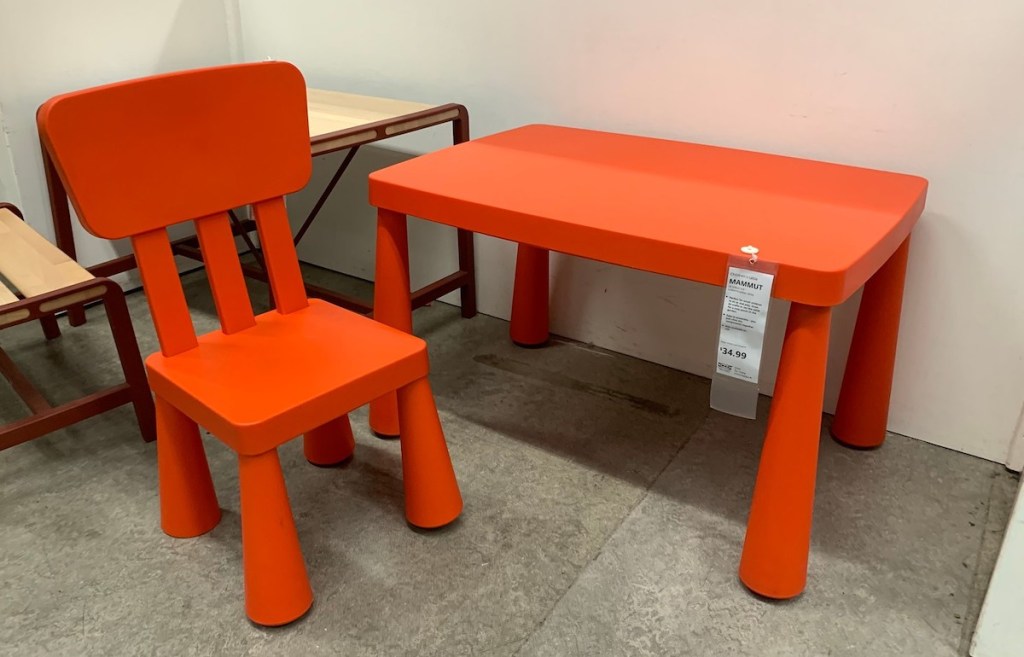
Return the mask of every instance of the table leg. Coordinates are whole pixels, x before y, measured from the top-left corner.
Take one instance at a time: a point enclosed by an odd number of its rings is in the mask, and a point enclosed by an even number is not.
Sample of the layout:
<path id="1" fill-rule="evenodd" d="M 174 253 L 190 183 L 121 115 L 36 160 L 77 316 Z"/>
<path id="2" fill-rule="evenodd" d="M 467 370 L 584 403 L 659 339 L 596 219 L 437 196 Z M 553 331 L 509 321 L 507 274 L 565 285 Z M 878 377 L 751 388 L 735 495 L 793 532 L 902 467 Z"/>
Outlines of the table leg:
<path id="1" fill-rule="evenodd" d="M 406 215 L 379 208 L 377 234 L 373 316 L 376 321 L 412 333 L 411 303 L 408 252 L 407 221 Z M 370 410 L 370 427 L 379 437 L 395 437 L 399 435 L 397 396 L 395 392 L 391 392 L 372 402 Z"/>
<path id="2" fill-rule="evenodd" d="M 865 285 L 831 432 L 833 438 L 842 444 L 857 448 L 873 448 L 881 446 L 885 440 L 905 278 L 910 240 L 909 236 L 890 258 Z"/>
<path id="3" fill-rule="evenodd" d="M 477 313 L 474 243 L 472 232 L 464 229 L 457 229 L 459 271 L 467 273 L 467 279 L 460 289 L 461 314 L 465 318 L 473 318 Z M 452 121 L 453 135 L 453 144 L 459 144 L 468 141 L 470 137 L 469 121 L 468 112 L 465 107 L 459 105 L 459 113 L 457 118 Z"/>
<path id="4" fill-rule="evenodd" d="M 795 597 L 803 591 L 806 580 L 824 389 L 831 309 L 792 303 L 790 312 L 770 415 L 759 467 L 738 576 L 754 592 L 770 598 L 783 599 Z"/>
<path id="5" fill-rule="evenodd" d="M 45 146 L 41 146 L 41 151 L 51 210 L 56 246 L 73 260 L 77 260 L 76 252 L 67 193 L 59 174 Z M 76 305 L 66 309 L 70 326 L 81 326 L 87 322 L 83 305 Z"/>
<path id="6" fill-rule="evenodd" d="M 52 217 L 56 246 L 72 259 L 76 260 L 76 251 L 70 217 L 70 211 L 67 194 L 56 168 L 45 146 L 42 146 L 42 157 Z"/>
<path id="7" fill-rule="evenodd" d="M 465 318 L 473 318 L 477 313 L 474 234 L 470 231 L 462 229 L 457 230 L 459 270 L 467 274 L 466 282 L 460 287 L 461 316 Z"/>
<path id="8" fill-rule="evenodd" d="M 545 344 L 549 337 L 549 250 L 525 244 L 518 244 L 510 332 L 512 341 L 519 346 L 530 347 L 538 347 Z"/>

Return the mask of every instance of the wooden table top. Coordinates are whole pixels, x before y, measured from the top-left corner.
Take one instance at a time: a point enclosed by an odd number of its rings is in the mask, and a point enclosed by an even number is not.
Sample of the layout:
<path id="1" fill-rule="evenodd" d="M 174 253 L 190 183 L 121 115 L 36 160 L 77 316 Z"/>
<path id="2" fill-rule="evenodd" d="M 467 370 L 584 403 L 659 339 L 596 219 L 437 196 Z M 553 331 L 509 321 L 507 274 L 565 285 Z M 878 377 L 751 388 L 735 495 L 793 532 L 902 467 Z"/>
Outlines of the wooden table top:
<path id="1" fill-rule="evenodd" d="M 727 148 L 553 126 L 533 124 L 424 155 L 370 174 L 370 200 L 375 206 L 490 235 L 602 261 L 717 285 L 723 284 L 729 258 L 747 244 L 759 247 L 761 260 L 780 265 L 772 296 L 814 305 L 831 306 L 848 299 L 883 264 L 909 234 L 924 207 L 927 181 L 921 177 Z"/>
<path id="2" fill-rule="evenodd" d="M 450 105 L 436 105 L 317 89 L 307 88 L 307 99 L 310 135 L 314 155 L 373 141 L 455 118 L 459 110 Z"/>

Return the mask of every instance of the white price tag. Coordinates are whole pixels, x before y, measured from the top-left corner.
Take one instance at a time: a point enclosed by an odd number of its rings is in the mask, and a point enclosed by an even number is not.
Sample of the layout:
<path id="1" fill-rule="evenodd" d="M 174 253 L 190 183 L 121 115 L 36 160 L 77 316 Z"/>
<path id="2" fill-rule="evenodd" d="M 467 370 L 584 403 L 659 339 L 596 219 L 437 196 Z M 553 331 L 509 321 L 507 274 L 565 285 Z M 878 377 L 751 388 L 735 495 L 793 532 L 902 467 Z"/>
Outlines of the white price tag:
<path id="1" fill-rule="evenodd" d="M 737 267 L 729 267 L 727 276 L 717 356 L 717 373 L 754 384 L 758 382 L 766 321 L 774 278 L 773 274 Z"/>

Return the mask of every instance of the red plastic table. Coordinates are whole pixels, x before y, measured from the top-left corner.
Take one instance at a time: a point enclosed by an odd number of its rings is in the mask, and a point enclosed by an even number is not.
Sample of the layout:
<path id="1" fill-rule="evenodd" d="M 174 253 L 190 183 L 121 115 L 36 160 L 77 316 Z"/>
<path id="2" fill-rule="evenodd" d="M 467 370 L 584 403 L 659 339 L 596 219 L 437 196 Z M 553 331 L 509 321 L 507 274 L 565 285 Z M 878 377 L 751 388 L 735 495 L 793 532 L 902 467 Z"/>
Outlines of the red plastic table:
<path id="1" fill-rule="evenodd" d="M 514 342 L 535 345 L 547 340 L 548 250 L 717 285 L 724 285 L 728 258 L 746 244 L 758 246 L 761 260 L 778 264 L 772 297 L 792 301 L 739 571 L 742 581 L 753 591 L 771 598 L 792 598 L 804 590 L 806 576 L 831 309 L 865 287 L 832 431 L 838 441 L 856 447 L 876 447 L 884 441 L 910 233 L 924 206 L 928 181 L 914 176 L 717 147 L 535 124 L 462 144 L 378 171 L 370 175 L 370 201 L 378 208 L 375 319 L 411 331 L 406 214 L 519 243 L 511 331 Z M 398 433 L 393 398 L 382 398 L 371 408 L 371 424 L 380 434 Z"/>

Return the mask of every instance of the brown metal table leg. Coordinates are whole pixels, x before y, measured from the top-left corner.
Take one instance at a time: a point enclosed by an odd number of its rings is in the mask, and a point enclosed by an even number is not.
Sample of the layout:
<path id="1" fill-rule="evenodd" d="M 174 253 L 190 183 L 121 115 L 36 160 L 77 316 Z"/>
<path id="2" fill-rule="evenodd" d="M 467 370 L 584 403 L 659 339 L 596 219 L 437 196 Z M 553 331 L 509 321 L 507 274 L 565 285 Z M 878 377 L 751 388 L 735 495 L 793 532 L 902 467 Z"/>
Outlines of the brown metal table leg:
<path id="1" fill-rule="evenodd" d="M 357 145 L 348 150 L 344 159 L 302 224 L 293 239 L 295 245 L 297 246 L 304 236 L 319 213 L 336 186 L 348 168 L 359 149 Z"/>
<path id="2" fill-rule="evenodd" d="M 474 317 L 477 313 L 475 262 L 474 234 L 468 230 L 457 229 L 458 249 L 458 260 L 460 273 L 465 274 L 466 278 L 460 289 L 461 313 L 464 318 Z M 461 106 L 458 118 L 452 121 L 453 129 L 453 143 L 459 144 L 469 140 L 469 121 L 468 112 Z"/>
<path id="3" fill-rule="evenodd" d="M 44 144 L 41 148 L 45 176 L 48 192 L 56 244 L 58 248 L 72 259 L 77 261 L 76 250 L 74 239 L 67 193 L 54 164 Z M 68 319 L 71 326 L 80 326 L 86 323 L 85 307 L 80 304 L 67 308 Z M 55 320 L 50 328 L 44 323 L 44 333 L 49 340 L 60 335 Z"/>

